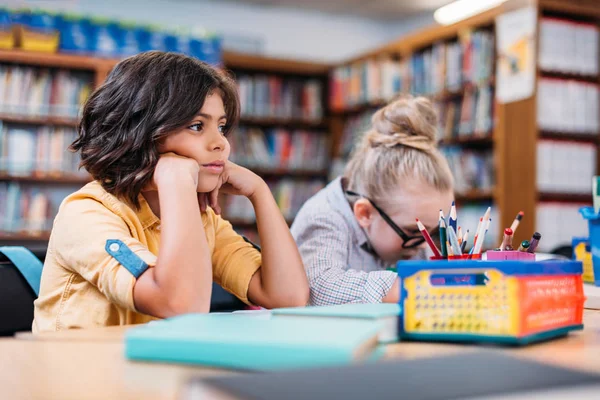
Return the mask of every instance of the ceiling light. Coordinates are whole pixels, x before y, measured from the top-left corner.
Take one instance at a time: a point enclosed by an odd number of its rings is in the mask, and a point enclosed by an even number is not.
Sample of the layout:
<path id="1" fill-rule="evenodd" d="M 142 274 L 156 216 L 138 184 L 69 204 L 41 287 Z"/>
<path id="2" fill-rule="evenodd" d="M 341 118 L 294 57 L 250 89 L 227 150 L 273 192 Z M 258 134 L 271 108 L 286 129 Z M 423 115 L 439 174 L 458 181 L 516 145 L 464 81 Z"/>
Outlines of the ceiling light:
<path id="1" fill-rule="evenodd" d="M 445 25 L 449 25 L 495 7 L 503 3 L 508 0 L 457 0 L 445 6 L 441 7 L 434 12 L 434 19 L 440 24 Z"/>

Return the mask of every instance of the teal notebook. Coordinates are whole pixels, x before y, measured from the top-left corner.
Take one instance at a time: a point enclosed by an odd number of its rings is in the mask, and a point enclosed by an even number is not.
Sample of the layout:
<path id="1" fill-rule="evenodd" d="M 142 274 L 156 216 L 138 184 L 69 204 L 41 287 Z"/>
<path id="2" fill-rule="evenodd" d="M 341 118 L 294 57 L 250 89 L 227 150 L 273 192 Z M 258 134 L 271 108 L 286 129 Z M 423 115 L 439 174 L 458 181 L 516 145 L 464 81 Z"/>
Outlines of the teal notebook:
<path id="1" fill-rule="evenodd" d="M 190 314 L 133 328 L 126 333 L 125 342 L 125 354 L 127 358 L 133 360 L 195 364 L 224 368 L 251 370 L 272 370 L 342 365 L 367 360 L 377 346 L 378 327 L 366 321 L 344 320 L 322 320 L 312 322 L 298 319 L 275 318 L 265 319 L 233 314 Z"/>
<path id="2" fill-rule="evenodd" d="M 379 343 L 386 343 L 394 342 L 398 340 L 398 318 L 401 313 L 401 308 L 399 304 L 377 303 L 375 304 L 348 304 L 329 306 L 285 308 L 277 309 L 272 310 L 272 315 L 279 317 L 287 317 L 302 318 L 303 321 L 312 320 L 310 321 L 337 320 L 359 320 L 369 321 L 379 327 Z"/>

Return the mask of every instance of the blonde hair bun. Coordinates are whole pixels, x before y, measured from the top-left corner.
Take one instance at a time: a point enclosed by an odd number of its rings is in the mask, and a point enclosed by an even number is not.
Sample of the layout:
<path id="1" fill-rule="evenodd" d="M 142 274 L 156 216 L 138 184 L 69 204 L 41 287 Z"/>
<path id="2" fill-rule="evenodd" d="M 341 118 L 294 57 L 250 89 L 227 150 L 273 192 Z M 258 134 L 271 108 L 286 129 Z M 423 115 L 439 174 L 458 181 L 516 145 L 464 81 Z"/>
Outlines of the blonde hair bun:
<path id="1" fill-rule="evenodd" d="M 383 146 L 389 148 L 400 146 L 409 147 L 426 152 L 430 152 L 437 148 L 436 139 L 437 117 L 430 100 L 424 97 L 415 97 L 408 95 L 404 95 L 376 112 L 372 118 L 372 128 L 366 135 L 366 140 L 371 148 Z"/>

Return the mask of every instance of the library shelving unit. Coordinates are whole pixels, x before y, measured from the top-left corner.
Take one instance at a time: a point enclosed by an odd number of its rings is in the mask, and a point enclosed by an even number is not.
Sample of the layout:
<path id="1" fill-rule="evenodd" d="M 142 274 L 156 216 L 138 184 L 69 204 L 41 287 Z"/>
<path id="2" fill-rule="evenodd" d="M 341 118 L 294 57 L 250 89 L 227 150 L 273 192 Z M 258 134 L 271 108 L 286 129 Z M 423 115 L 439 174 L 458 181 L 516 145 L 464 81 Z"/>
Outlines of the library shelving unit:
<path id="1" fill-rule="evenodd" d="M 223 66 L 237 78 L 244 76 L 277 77 L 276 84 L 289 79 L 295 82 L 301 82 L 299 90 L 301 101 L 288 116 L 268 109 L 259 116 L 246 113 L 241 118 L 238 130 L 250 129 L 266 132 L 277 130 L 309 132 L 306 137 L 323 137 L 326 148 L 326 159 L 329 159 L 329 129 L 325 102 L 328 66 L 314 63 L 289 61 L 228 52 L 223 53 Z M 34 221 L 33 226 L 27 222 L 15 221 L 16 227 L 5 219 L 9 210 L 6 189 L 7 185 L 31 187 L 63 188 L 63 195 L 90 181 L 89 176 L 77 172 L 74 162 L 72 170 L 40 172 L 36 167 L 16 173 L 3 165 L 0 174 L 0 185 L 4 185 L 4 191 L 0 199 L 3 209 L 0 230 L 0 244 L 23 244 L 35 249 L 44 249 L 48 240 L 53 210 L 48 213 L 44 222 Z M 50 75 L 58 70 L 85 74 L 91 90 L 103 82 L 117 60 L 65 54 L 34 53 L 16 49 L 12 50 L 0 50 L 0 67 L 9 89 L 10 77 L 6 69 L 17 68 L 50 71 Z M 313 168 L 315 159 L 305 156 L 295 160 L 294 168 L 269 163 L 251 168 L 271 184 L 285 179 L 288 189 L 291 184 L 318 181 L 325 185 L 327 177 L 327 164 L 317 169 Z M 71 117 L 45 111 L 44 116 L 29 110 L 39 108 L 34 107 L 17 110 L 0 110 L 0 126 L 34 129 L 67 129 L 73 133 L 78 123 L 76 113 Z M 254 221 L 247 219 L 231 218 L 236 229 L 252 231 L 256 229 Z M 302 82 L 318 82 L 322 89 L 314 90 L 310 93 L 302 92 Z M 23 201 L 19 192 L 13 194 L 12 201 L 33 203 L 32 196 Z M 60 151 L 66 154 L 67 138 L 62 143 L 49 145 L 59 146 Z M 286 218 L 291 225 L 294 217 L 288 211 Z M 272 85 L 269 90 L 278 90 Z M 226 217 L 229 211 L 225 208 Z"/>
<path id="2" fill-rule="evenodd" d="M 463 100 L 468 92 L 482 85 L 495 89 L 495 73 L 491 71 L 479 78 L 468 80 L 457 87 L 447 88 L 448 77 L 441 71 L 441 81 L 435 75 L 436 48 L 445 43 L 445 51 L 477 32 L 489 32 L 494 35 L 496 17 L 506 12 L 529 6 L 535 7 L 538 14 L 538 40 L 541 20 L 544 16 L 570 19 L 597 27 L 600 20 L 600 2 L 592 0 L 510 0 L 500 6 L 449 26 L 435 26 L 407 36 L 343 63 L 331 71 L 330 105 L 332 136 L 335 162 L 342 165 L 348 154 L 348 130 L 356 132 L 357 126 L 363 129 L 374 111 L 402 91 L 429 96 L 434 102 Z M 493 185 L 467 187 L 456 193 L 458 203 L 487 205 L 491 202 L 498 213 L 493 225 L 499 239 L 503 228 L 509 226 L 517 213 L 522 210 L 526 214 L 516 234 L 516 243 L 530 238 L 531 233 L 542 225 L 535 216 L 541 201 L 556 201 L 576 203 L 590 203 L 591 190 L 584 193 L 564 191 L 543 192 L 538 189 L 539 144 L 542 139 L 548 139 L 590 144 L 597 148 L 599 141 L 598 130 L 582 132 L 564 132 L 558 129 L 544 130 L 538 128 L 537 108 L 540 79 L 545 77 L 572 80 L 597 85 L 600 78 L 599 73 L 583 75 L 554 70 L 549 72 L 539 68 L 536 88 L 532 97 L 516 102 L 501 104 L 491 95 L 490 118 L 483 126 L 490 126 L 483 131 L 474 128 L 467 135 L 455 134 L 440 138 L 440 148 L 453 147 L 463 152 L 489 152 L 493 156 L 489 165 Z M 369 63 L 395 64 L 382 66 L 378 77 L 369 79 Z M 493 39 L 490 55 L 491 67 L 495 69 L 497 55 Z M 432 74 L 428 87 L 423 90 L 423 75 Z M 352 119 L 363 113 L 363 126 Z M 384 85 L 386 81 L 394 88 L 377 88 L 378 84 Z M 421 56 L 421 65 L 415 64 L 415 55 Z M 587 112 L 598 116 L 598 102 L 595 109 Z M 415 75 L 419 80 L 415 89 Z M 421 69 L 415 74 L 415 65 Z M 369 94 L 369 87 L 375 90 Z M 444 110 L 441 119 L 444 124 Z"/>

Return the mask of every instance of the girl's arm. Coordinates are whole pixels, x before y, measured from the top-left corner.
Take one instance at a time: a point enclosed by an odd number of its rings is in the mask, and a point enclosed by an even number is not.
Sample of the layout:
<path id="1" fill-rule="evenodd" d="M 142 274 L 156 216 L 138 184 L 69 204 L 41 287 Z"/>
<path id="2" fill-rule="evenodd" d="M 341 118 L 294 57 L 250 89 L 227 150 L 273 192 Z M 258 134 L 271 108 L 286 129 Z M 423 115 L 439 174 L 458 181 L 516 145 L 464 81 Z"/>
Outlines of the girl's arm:
<path id="1" fill-rule="evenodd" d="M 306 306 L 309 296 L 309 289 L 306 275 L 299 252 L 287 225 L 266 183 L 254 173 L 233 163 L 229 162 L 222 176 L 223 183 L 220 189 L 221 192 L 248 197 L 252 203 L 255 211 L 261 246 L 262 266 L 253 276 L 248 287 L 248 299 L 254 304 L 267 308 L 273 308 L 299 306 Z"/>
<path id="2" fill-rule="evenodd" d="M 266 183 L 262 182 L 250 198 L 255 211 L 262 252 L 262 267 L 252 278 L 248 291 L 249 300 L 266 308 L 298 306 L 306 306 L 309 296 L 309 289 L 306 275 L 298 249 L 286 222 L 279 209 Z"/>
<path id="3" fill-rule="evenodd" d="M 204 313 L 209 312 L 212 286 L 212 269 L 211 256 L 203 226 L 197 195 L 198 164 L 192 160 L 168 154 L 160 159 L 155 171 L 154 182 L 159 194 L 161 225 L 161 240 L 156 267 L 148 269 L 137 279 L 133 293 L 136 309 L 145 314 L 163 318 L 190 312 Z"/>

